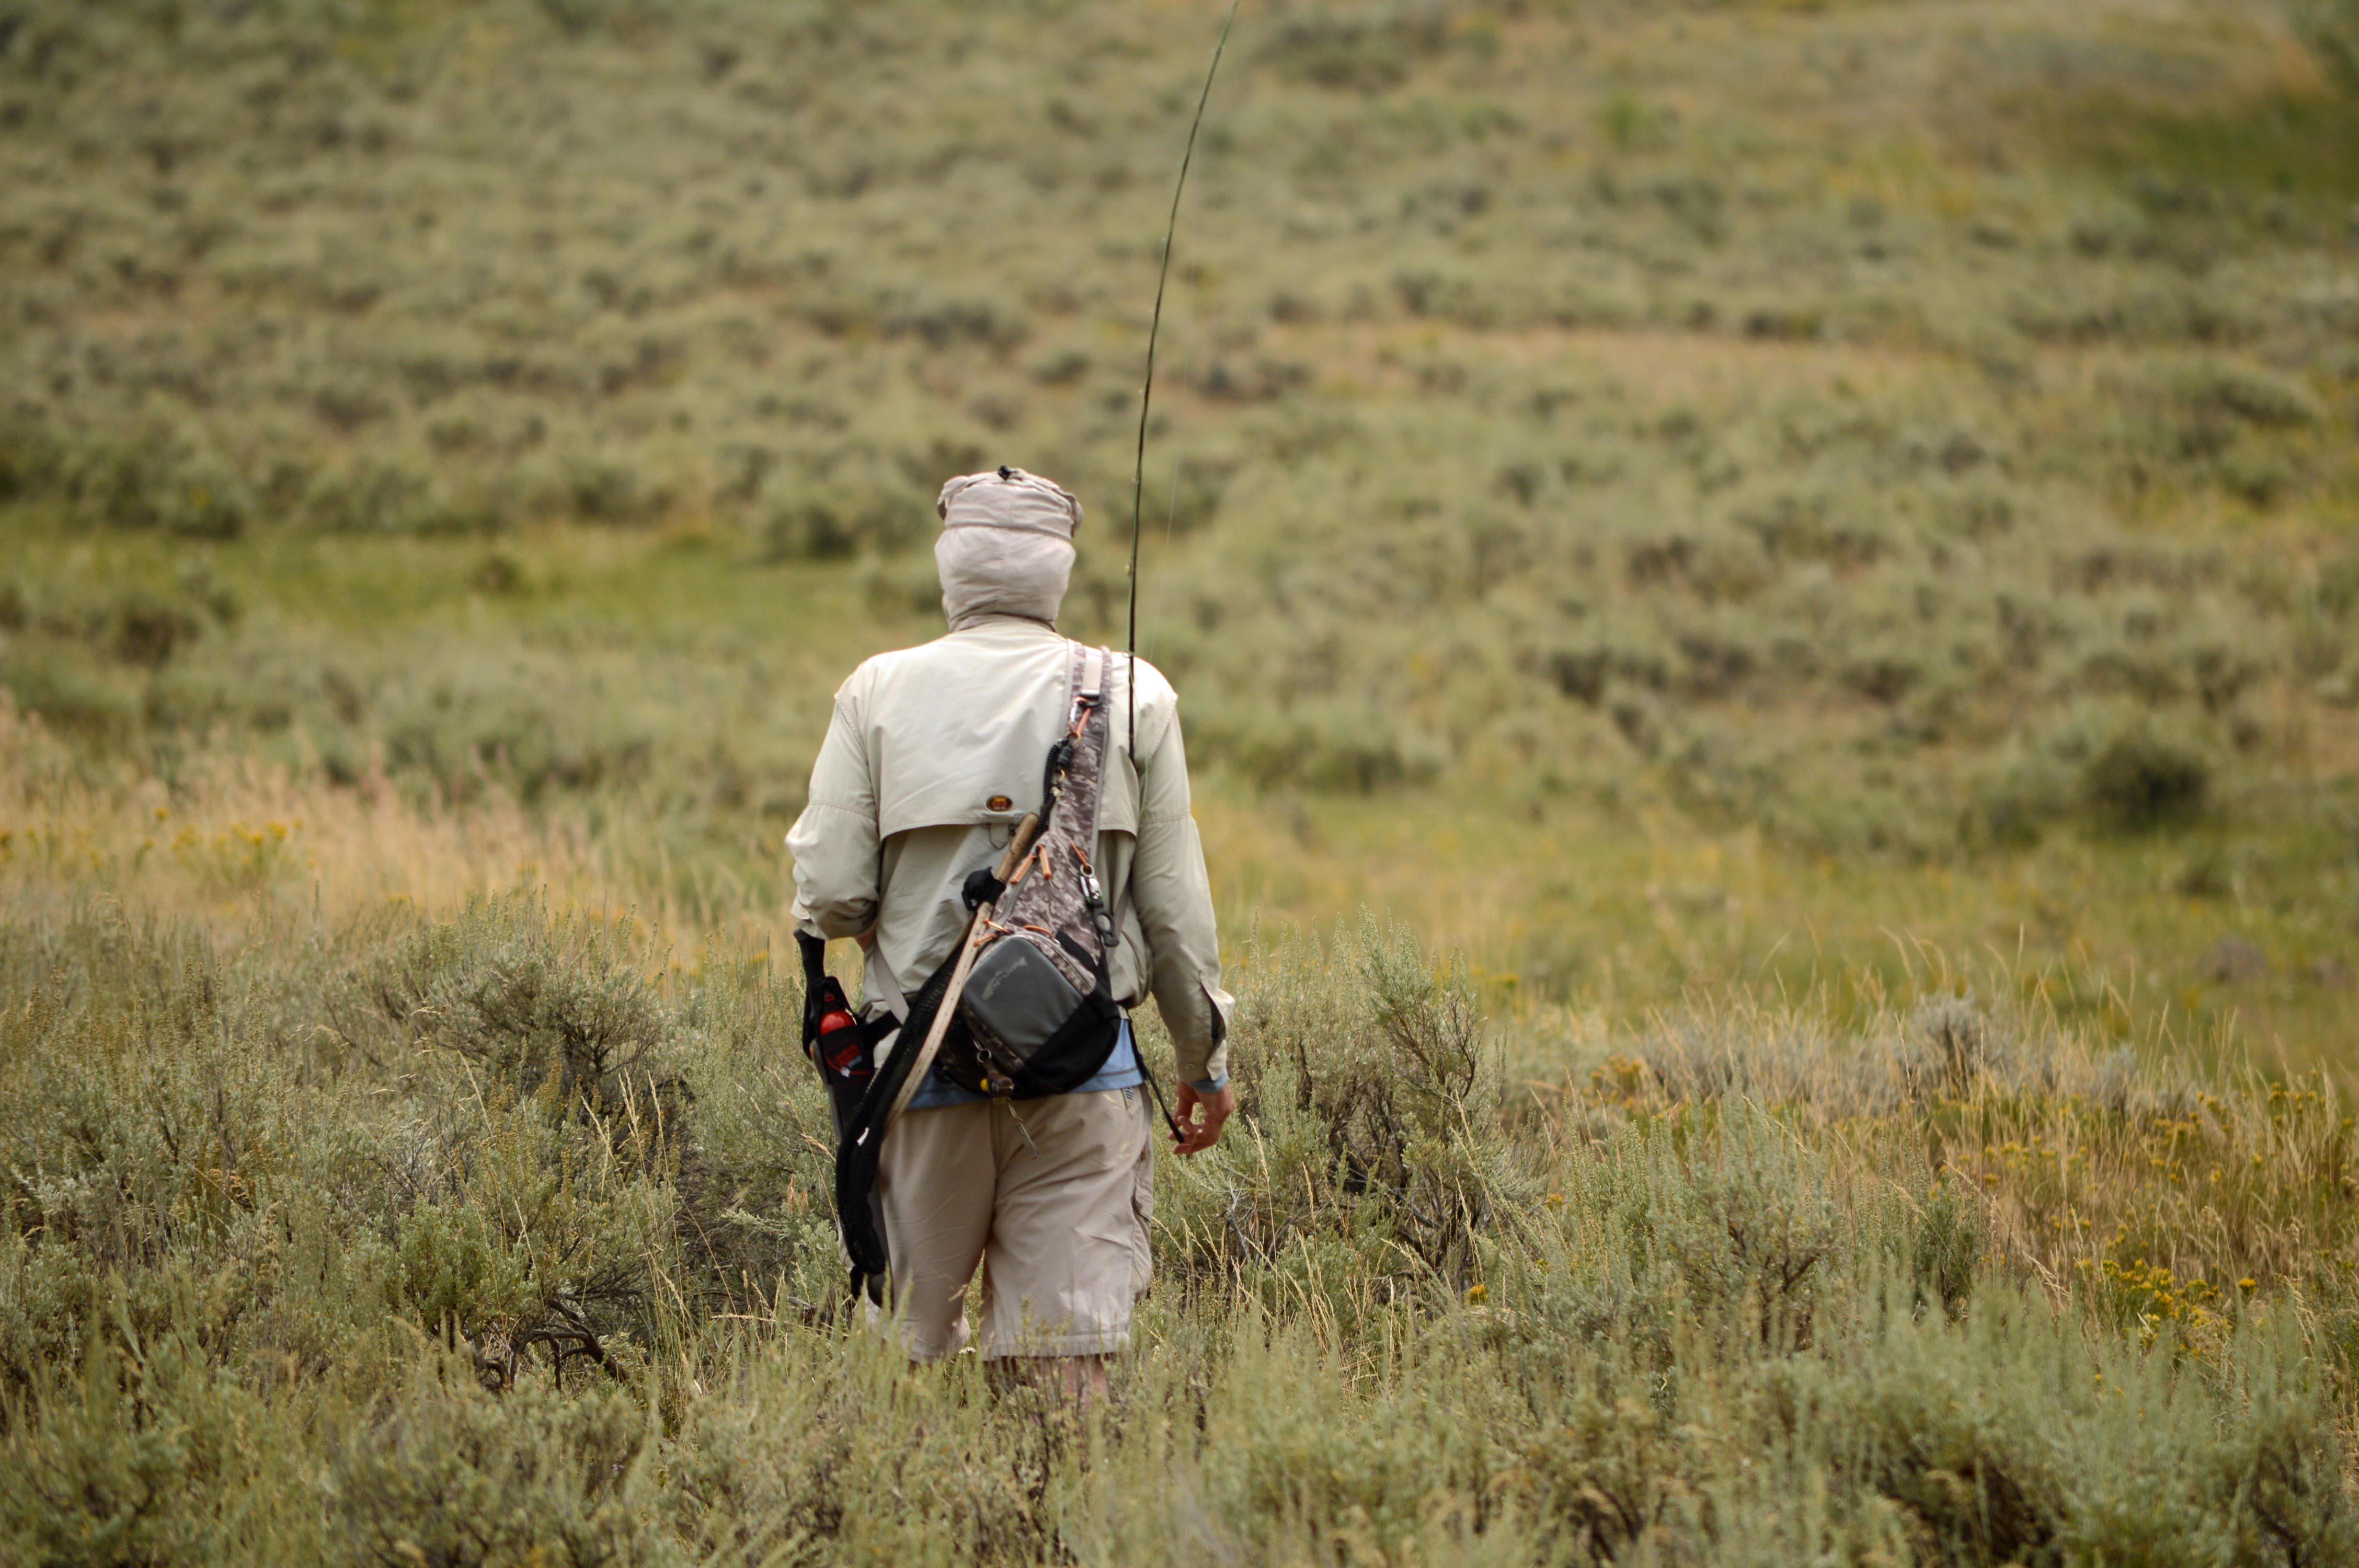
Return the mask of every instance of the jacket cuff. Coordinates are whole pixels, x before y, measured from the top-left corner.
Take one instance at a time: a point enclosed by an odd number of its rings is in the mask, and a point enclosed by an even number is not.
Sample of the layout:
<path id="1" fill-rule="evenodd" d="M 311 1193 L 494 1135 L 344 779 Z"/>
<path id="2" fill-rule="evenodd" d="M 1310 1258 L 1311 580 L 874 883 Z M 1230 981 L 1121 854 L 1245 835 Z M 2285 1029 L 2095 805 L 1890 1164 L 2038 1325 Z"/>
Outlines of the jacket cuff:
<path id="1" fill-rule="evenodd" d="M 1205 1083 L 1224 1084 L 1229 1078 L 1228 1052 L 1224 1042 L 1213 1045 L 1200 1057 L 1185 1051 L 1178 1052 L 1178 1077 L 1201 1087 Z"/>
<path id="2" fill-rule="evenodd" d="M 1229 1075 L 1227 1044 L 1230 1019 L 1236 1006 L 1234 997 L 1211 979 L 1198 982 L 1205 1010 L 1205 1024 L 1201 1055 L 1185 1042 L 1175 1041 L 1179 1077 L 1195 1085 L 1225 1083 Z"/>

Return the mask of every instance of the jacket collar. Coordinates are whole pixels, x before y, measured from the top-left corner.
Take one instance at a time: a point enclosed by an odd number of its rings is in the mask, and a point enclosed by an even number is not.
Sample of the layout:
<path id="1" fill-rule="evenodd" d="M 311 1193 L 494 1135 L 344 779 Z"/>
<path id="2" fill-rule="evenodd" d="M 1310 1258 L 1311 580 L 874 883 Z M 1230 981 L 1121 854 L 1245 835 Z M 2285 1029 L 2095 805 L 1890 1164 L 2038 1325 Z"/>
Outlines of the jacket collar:
<path id="1" fill-rule="evenodd" d="M 960 636 L 986 636 L 1013 641 L 1047 637 L 1063 640 L 1054 624 L 1031 618 L 998 612 L 984 612 L 969 616 L 951 628 L 949 634 Z"/>

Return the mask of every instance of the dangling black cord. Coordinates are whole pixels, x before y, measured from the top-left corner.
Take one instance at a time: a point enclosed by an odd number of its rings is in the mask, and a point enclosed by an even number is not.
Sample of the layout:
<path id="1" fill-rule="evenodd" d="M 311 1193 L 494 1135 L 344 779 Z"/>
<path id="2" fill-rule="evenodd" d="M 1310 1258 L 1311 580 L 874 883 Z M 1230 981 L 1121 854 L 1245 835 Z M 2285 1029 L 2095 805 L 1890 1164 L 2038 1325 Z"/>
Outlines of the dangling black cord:
<path id="1" fill-rule="evenodd" d="M 1148 1069 L 1143 1056 L 1139 1056 L 1141 1075 L 1176 1143 L 1184 1145 L 1187 1137 L 1170 1109 L 1154 1073 Z M 1133 1039 L 1134 1055 L 1138 1054 L 1135 1033 Z"/>

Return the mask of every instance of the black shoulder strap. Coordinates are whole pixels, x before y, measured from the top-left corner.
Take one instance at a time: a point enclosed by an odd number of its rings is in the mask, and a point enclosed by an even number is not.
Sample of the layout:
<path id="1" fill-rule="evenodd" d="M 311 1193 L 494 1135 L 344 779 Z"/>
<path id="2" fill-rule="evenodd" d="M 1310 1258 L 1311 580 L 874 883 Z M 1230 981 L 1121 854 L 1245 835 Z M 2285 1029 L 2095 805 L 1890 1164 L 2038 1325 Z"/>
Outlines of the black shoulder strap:
<path id="1" fill-rule="evenodd" d="M 852 1288 L 881 1304 L 884 1279 L 889 1267 L 889 1249 L 880 1217 L 872 1201 L 886 1119 L 916 1054 L 915 1043 L 925 1037 L 946 993 L 952 965 L 945 961 L 908 1000 L 908 1016 L 900 1025 L 900 1042 L 874 1076 L 851 1122 L 844 1128 L 836 1156 L 835 1197 L 845 1249 L 852 1261 Z"/>

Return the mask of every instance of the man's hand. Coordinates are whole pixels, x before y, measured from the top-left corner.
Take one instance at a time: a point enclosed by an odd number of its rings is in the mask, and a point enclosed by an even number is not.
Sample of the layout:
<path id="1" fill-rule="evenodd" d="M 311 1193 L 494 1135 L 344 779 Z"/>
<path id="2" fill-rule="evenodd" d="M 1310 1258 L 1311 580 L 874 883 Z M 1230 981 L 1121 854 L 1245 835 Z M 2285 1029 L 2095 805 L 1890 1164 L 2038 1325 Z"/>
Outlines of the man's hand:
<path id="1" fill-rule="evenodd" d="M 1178 1087 L 1176 1118 L 1182 1138 L 1176 1150 L 1180 1155 L 1192 1155 L 1212 1147 L 1219 1141 L 1224 1122 L 1235 1110 L 1234 1089 L 1227 1086 L 1208 1096 L 1184 1080 Z"/>

